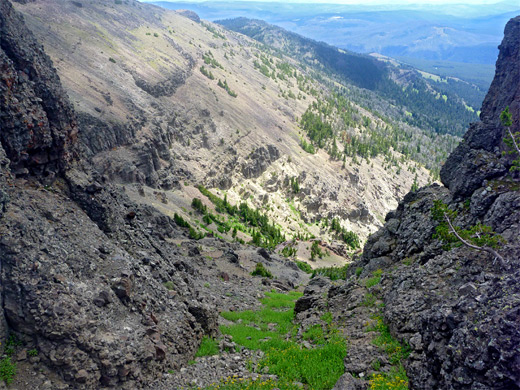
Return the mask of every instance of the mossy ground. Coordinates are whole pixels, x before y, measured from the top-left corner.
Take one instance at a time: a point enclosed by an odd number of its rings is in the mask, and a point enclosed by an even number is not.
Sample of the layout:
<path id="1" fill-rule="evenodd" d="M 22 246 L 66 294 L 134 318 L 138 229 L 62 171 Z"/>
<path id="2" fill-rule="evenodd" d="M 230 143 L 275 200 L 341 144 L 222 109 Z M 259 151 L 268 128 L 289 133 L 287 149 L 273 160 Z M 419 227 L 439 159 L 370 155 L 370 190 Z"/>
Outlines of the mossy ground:
<path id="1" fill-rule="evenodd" d="M 262 371 L 278 377 L 277 381 L 269 380 L 256 380 L 232 378 L 228 378 L 207 389 L 224 389 L 228 390 L 243 389 L 299 389 L 303 386 L 307 389 L 331 389 L 344 371 L 343 361 L 347 352 L 346 341 L 333 325 L 331 314 L 323 316 L 324 325 L 316 325 L 306 330 L 299 339 L 297 335 L 299 326 L 293 323 L 295 302 L 302 294 L 298 292 L 283 293 L 267 292 L 265 298 L 261 300 L 263 306 L 259 311 L 225 312 L 221 316 L 235 324 L 221 327 L 222 333 L 231 335 L 236 344 L 252 350 L 262 350 L 265 354 L 257 368 Z M 307 347 L 303 347 L 303 341 L 308 342 Z"/>

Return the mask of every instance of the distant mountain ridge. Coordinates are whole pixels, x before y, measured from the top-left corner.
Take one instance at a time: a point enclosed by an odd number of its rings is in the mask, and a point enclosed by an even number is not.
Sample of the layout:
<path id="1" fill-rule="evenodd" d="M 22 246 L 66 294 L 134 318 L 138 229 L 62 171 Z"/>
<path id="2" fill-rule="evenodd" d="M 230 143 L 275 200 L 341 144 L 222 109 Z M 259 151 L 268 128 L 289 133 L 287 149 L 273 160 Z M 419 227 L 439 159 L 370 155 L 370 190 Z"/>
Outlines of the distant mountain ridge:
<path id="1" fill-rule="evenodd" d="M 494 64 L 505 23 L 518 14 L 520 7 L 507 2 L 479 5 L 453 4 L 448 7 L 437 5 L 412 4 L 362 5 L 251 2 L 234 2 L 202 3 L 154 1 L 153 4 L 172 9 L 186 7 L 200 14 L 202 18 L 212 20 L 245 17 L 263 20 L 299 34 L 343 48 L 363 53 L 377 52 L 384 55 L 409 57 L 425 60 L 437 60 L 481 64 Z M 493 74 L 491 70 L 487 78 L 490 83 Z"/>
<path id="2" fill-rule="evenodd" d="M 477 120 L 476 109 L 468 110 L 463 97 L 458 95 L 456 89 L 449 89 L 441 82 L 422 77 L 420 73 L 410 67 L 397 66 L 389 62 L 381 62 L 374 58 L 336 48 L 325 43 L 316 41 L 259 20 L 243 18 L 215 21 L 234 31 L 239 32 L 268 45 L 272 46 L 312 67 L 323 70 L 335 77 L 347 80 L 362 88 L 372 90 L 384 98 L 393 101 L 395 105 L 406 107 L 407 112 L 414 114 L 403 116 L 404 121 L 443 134 L 462 135 L 468 123 Z M 479 108 L 484 92 L 475 86 L 469 94 Z M 446 96 L 442 100 L 439 96 Z M 477 99 L 473 99 L 476 93 Z"/>

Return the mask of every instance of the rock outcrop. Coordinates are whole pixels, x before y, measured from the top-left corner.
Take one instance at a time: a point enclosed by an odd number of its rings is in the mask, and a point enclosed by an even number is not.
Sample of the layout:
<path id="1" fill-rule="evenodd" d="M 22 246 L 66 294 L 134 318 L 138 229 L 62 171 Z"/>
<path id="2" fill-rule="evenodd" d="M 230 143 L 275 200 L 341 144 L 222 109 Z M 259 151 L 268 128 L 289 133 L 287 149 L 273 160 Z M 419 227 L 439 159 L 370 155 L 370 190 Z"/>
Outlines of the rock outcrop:
<path id="1" fill-rule="evenodd" d="M 2 124 L 0 140 L 7 157 L 10 161 L 11 170 L 17 176 L 25 176 L 29 174 L 36 174 L 40 176 L 54 176 L 64 170 L 75 155 L 74 145 L 78 134 L 76 120 L 50 59 L 43 51 L 43 47 L 35 41 L 32 34 L 23 23 L 21 16 L 16 13 L 8 1 L 3 1 L 0 5 L 0 59 L 2 66 L 0 70 L 0 108 Z"/>
<path id="2" fill-rule="evenodd" d="M 267 169 L 271 163 L 275 161 L 280 157 L 280 153 L 278 149 L 273 145 L 269 145 L 266 147 L 259 147 L 248 156 L 247 161 L 243 163 L 242 168 L 242 174 L 246 179 L 251 178 L 256 178 L 260 176 Z"/>
<path id="3" fill-rule="evenodd" d="M 502 110 L 508 105 L 514 117 L 512 132 L 520 131 L 520 17 L 516 17 L 507 24 L 497 63 L 496 75 L 482 108 L 481 122 L 471 125 L 461 144 L 448 159 L 440 175 L 445 187 L 434 185 L 408 194 L 395 211 L 387 214 L 385 226 L 369 238 L 361 259 L 351 267 L 350 276 L 343 286 L 329 288 L 325 303 L 339 321 L 349 321 L 371 309 L 362 308 L 360 288 L 367 291 L 362 282 L 376 270 L 383 271 L 381 282 L 367 290 L 385 304 L 378 311 L 388 325 L 393 336 L 410 345 L 411 353 L 405 364 L 412 389 L 520 389 L 520 284 L 520 184 L 516 172 L 509 172 L 511 157 L 502 153 L 507 147 L 503 141 L 506 134 L 499 117 Z M 443 243 L 433 237 L 438 222 L 431 217 L 435 200 L 440 200 L 459 213 L 454 224 L 466 229 L 479 223 L 487 225 L 506 240 L 497 251 L 508 261 L 505 267 L 488 254 L 462 245 L 450 250 L 443 249 Z M 373 373 L 373 356 L 350 354 L 345 362 L 346 372 L 335 389 L 368 388 L 368 379 Z M 299 318 L 307 318 L 320 308 L 315 305 L 311 305 L 299 314 Z M 364 335 L 351 332 L 351 342 L 357 350 Z M 312 302 L 315 296 L 309 291 L 301 302 Z M 390 367 L 378 360 L 384 372 Z"/>

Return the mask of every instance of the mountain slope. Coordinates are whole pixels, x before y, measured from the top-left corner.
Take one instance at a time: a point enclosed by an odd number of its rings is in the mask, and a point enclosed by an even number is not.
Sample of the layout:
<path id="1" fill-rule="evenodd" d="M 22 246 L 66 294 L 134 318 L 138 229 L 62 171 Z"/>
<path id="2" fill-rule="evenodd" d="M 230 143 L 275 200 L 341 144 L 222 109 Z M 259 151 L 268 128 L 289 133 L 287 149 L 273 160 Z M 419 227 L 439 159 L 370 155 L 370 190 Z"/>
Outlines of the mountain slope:
<path id="1" fill-rule="evenodd" d="M 434 82 L 430 79 L 421 77 L 421 74 L 409 67 L 399 67 L 391 62 L 380 62 L 371 57 L 357 54 L 330 46 L 322 42 L 318 42 L 261 21 L 244 18 L 216 21 L 233 30 L 247 35 L 261 42 L 275 47 L 295 58 L 302 59 L 307 65 L 321 69 L 337 78 L 350 81 L 356 85 L 376 92 L 380 99 L 391 101 L 396 105 L 405 109 L 410 115 L 403 115 L 400 119 L 414 125 L 434 131 L 441 134 L 462 135 L 469 122 L 477 119 L 474 109 L 467 109 L 463 99 L 451 91 L 446 90 L 441 83 Z"/>
<path id="2" fill-rule="evenodd" d="M 344 147 L 339 135 L 341 131 L 356 137 L 368 132 L 392 130 L 395 134 L 395 147 L 366 158 L 348 156 L 332 159 L 329 152 L 334 141 L 332 137 L 314 154 L 306 153 L 300 145 L 304 134 L 299 119 L 315 101 L 335 99 L 333 94 L 341 85 L 327 79 L 325 74 L 316 75 L 292 59 L 241 35 L 224 30 L 220 27 L 155 7 L 134 2 L 114 4 L 98 1 L 70 2 L 58 0 L 43 0 L 18 6 L 32 30 L 36 32 L 55 62 L 59 74 L 78 114 L 82 143 L 101 174 L 125 186 L 133 199 L 158 207 L 170 216 L 176 213 L 195 224 L 201 232 L 207 228 L 218 234 L 216 224 L 201 226 L 202 221 L 188 213 L 193 196 L 210 203 L 195 187 L 200 184 L 226 192 L 228 200 L 234 204 L 247 201 L 252 208 L 262 208 L 270 220 L 280 227 L 287 238 L 316 236 L 330 241 L 336 234 L 323 226 L 325 219 L 339 218 L 342 227 L 365 237 L 379 225 L 382 217 L 411 186 L 415 178 L 420 186 L 429 180 L 426 169 L 401 154 L 410 149 L 415 153 L 418 145 L 440 160 L 454 144 L 453 140 L 435 137 L 352 103 L 353 120 L 345 124 L 336 111 L 330 113 L 339 150 Z M 269 77 L 256 64 L 267 60 Z M 300 191 L 294 192 L 290 187 L 291 180 L 298 180 Z M 242 239 L 251 240 L 247 233 Z"/>

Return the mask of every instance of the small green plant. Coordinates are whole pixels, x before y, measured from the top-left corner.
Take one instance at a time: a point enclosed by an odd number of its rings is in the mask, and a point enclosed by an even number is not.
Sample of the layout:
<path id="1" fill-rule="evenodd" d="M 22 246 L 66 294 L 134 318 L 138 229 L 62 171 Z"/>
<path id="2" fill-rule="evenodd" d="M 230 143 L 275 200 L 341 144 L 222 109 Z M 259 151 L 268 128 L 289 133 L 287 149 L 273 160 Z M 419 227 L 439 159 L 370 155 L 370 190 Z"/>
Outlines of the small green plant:
<path id="1" fill-rule="evenodd" d="M 289 257 L 287 258 L 293 257 L 295 256 L 297 252 L 297 248 L 291 245 L 287 245 L 281 250 L 281 254 L 285 257 Z M 302 267 L 301 269 L 303 270 Z"/>
<path id="2" fill-rule="evenodd" d="M 375 371 L 379 371 L 381 367 L 381 363 L 379 359 L 375 359 L 377 360 L 372 361 L 371 366 Z"/>
<path id="3" fill-rule="evenodd" d="M 116 60 L 114 58 L 110 57 L 109 60 L 110 62 L 115 63 L 116 63 Z"/>
<path id="4" fill-rule="evenodd" d="M 203 214 L 206 214 L 207 212 L 207 207 L 202 203 L 201 199 L 197 198 L 193 198 L 191 204 L 192 208 L 198 211 Z"/>
<path id="5" fill-rule="evenodd" d="M 298 194 L 300 191 L 299 181 L 298 177 L 291 177 L 290 182 L 291 188 L 293 193 Z"/>
<path id="6" fill-rule="evenodd" d="M 411 348 L 406 344 L 402 344 L 391 335 L 389 328 L 384 322 L 382 316 L 379 314 L 373 317 L 373 322 L 367 329 L 367 331 L 374 331 L 379 333 L 377 337 L 373 340 L 373 344 L 379 347 L 388 355 L 390 363 L 393 365 L 398 365 L 405 359 L 407 359 L 411 352 Z"/>
<path id="7" fill-rule="evenodd" d="M 205 234 L 196 230 L 192 227 L 190 225 L 189 230 L 189 236 L 190 238 L 195 240 L 199 240 L 205 237 Z"/>
<path id="8" fill-rule="evenodd" d="M 272 278 L 273 276 L 271 272 L 261 263 L 257 263 L 254 271 L 252 272 L 251 273 L 252 276 L 259 276 L 263 277 Z"/>
<path id="9" fill-rule="evenodd" d="M 323 329 L 321 325 L 313 325 L 306 331 L 302 334 L 302 339 L 311 341 L 316 344 L 321 344 L 325 342 L 324 333 Z"/>
<path id="10" fill-rule="evenodd" d="M 34 357 L 38 355 L 38 350 L 36 349 L 32 349 L 27 351 L 27 355 L 30 357 Z"/>
<path id="11" fill-rule="evenodd" d="M 229 95 L 233 97 L 237 97 L 237 93 L 231 90 L 228 84 L 227 85 L 227 80 L 223 80 L 225 81 L 223 83 L 219 78 L 217 85 L 222 88 L 226 90 Z"/>
<path id="12" fill-rule="evenodd" d="M 417 178 L 417 174 L 416 172 L 413 183 L 412 184 L 411 190 L 409 191 L 413 192 L 417 192 L 419 188 L 419 186 L 417 180 L 418 176 Z"/>
<path id="13" fill-rule="evenodd" d="M 332 324 L 333 318 L 332 313 L 330 312 L 326 312 L 319 318 L 323 321 L 329 326 Z"/>
<path id="14" fill-rule="evenodd" d="M 181 216 L 176 213 L 174 213 L 174 220 L 176 224 L 180 227 L 190 227 L 189 223 L 184 220 Z"/>
<path id="15" fill-rule="evenodd" d="M 370 293 L 367 293 L 364 298 L 360 305 L 362 305 L 366 307 L 374 307 L 376 302 L 376 296 Z"/>
<path id="16" fill-rule="evenodd" d="M 16 374 L 16 364 L 12 361 L 10 357 L 7 357 L 0 360 L 0 380 L 3 380 L 8 386 L 13 381 Z"/>
<path id="17" fill-rule="evenodd" d="M 300 142 L 300 145 L 304 151 L 311 154 L 315 154 L 315 150 L 314 146 L 310 143 L 307 143 L 305 139 L 302 138 Z"/>
<path id="18" fill-rule="evenodd" d="M 199 347 L 198 351 L 197 351 L 195 356 L 197 357 L 208 356 L 218 355 L 219 353 L 219 345 L 218 341 L 207 336 L 204 336 Z"/>
<path id="19" fill-rule="evenodd" d="M 319 242 L 314 240 L 311 246 L 311 259 L 313 260 L 317 257 L 322 258 L 324 254 L 324 253 L 319 246 Z"/>
<path id="20" fill-rule="evenodd" d="M 372 287 L 380 283 L 382 274 L 384 272 L 380 269 L 377 270 L 372 272 L 372 277 L 364 279 L 363 284 L 368 288 Z"/>
<path id="21" fill-rule="evenodd" d="M 392 367 L 388 373 L 378 373 L 373 375 L 369 382 L 369 390 L 408 390 L 408 378 L 404 369 L 402 365 L 401 365 L 397 367 Z"/>
<path id="22" fill-rule="evenodd" d="M 307 263 L 302 261 L 298 261 L 297 259 L 296 264 L 298 267 L 300 269 L 305 272 L 310 274 L 313 272 L 312 267 Z"/>
<path id="23" fill-rule="evenodd" d="M 200 72 L 209 79 L 212 80 L 216 79 L 215 78 L 213 74 L 210 70 L 208 70 L 203 66 L 200 67 Z"/>
<path id="24" fill-rule="evenodd" d="M 164 287 L 166 287 L 169 291 L 174 290 L 175 285 L 174 284 L 172 281 L 168 281 L 163 283 Z"/>
<path id="25" fill-rule="evenodd" d="M 355 274 L 358 279 L 361 274 L 363 270 L 363 268 L 361 267 L 357 267 L 355 270 Z"/>
<path id="26" fill-rule="evenodd" d="M 435 200 L 431 211 L 433 219 L 439 223 L 436 228 L 436 232 L 432 238 L 440 239 L 444 244 L 443 248 L 446 250 L 463 245 L 475 250 L 488 252 L 504 266 L 506 265 L 505 259 L 495 250 L 502 244 L 506 242 L 503 237 L 493 231 L 491 227 L 478 223 L 468 229 L 462 229 L 454 225 L 452 221 L 454 221 L 458 214 L 456 211 L 452 210 L 444 203 L 440 200 Z"/>
<path id="27" fill-rule="evenodd" d="M 4 352 L 4 354 L 10 357 L 14 354 L 15 350 L 15 348 L 22 345 L 22 342 L 17 338 L 15 334 L 11 333 L 8 337 L 5 343 Z"/>

